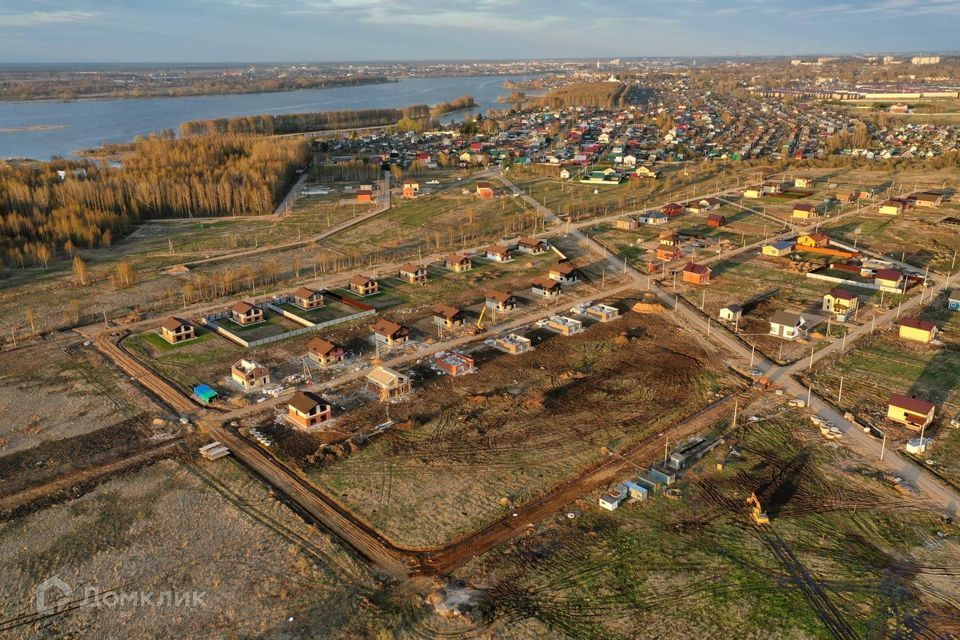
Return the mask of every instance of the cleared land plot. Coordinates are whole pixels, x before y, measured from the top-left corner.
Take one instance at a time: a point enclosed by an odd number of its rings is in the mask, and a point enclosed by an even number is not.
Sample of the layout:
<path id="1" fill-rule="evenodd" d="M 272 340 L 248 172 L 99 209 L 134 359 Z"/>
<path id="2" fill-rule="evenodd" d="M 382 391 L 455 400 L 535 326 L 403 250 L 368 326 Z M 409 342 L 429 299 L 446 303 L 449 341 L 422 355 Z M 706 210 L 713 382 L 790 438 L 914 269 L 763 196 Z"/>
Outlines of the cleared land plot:
<path id="1" fill-rule="evenodd" d="M 459 578 L 490 585 L 481 602 L 492 620 L 490 631 L 498 637 L 633 638 L 639 628 L 652 637 L 749 637 L 836 638 L 826 624 L 851 630 L 851 637 L 883 636 L 922 620 L 925 632 L 934 636 L 955 630 L 955 611 L 950 603 L 959 595 L 954 575 L 959 545 L 934 534 L 944 526 L 914 501 L 893 492 L 889 485 L 870 476 L 845 450 L 825 447 L 807 437 L 802 418 L 786 415 L 742 430 L 686 475 L 679 485 L 683 497 L 671 501 L 661 495 L 608 512 L 597 507 L 596 495 L 568 507 L 572 517 L 561 514 L 511 542 L 480 557 L 456 574 Z M 745 498 L 755 490 L 773 522 L 769 528 L 753 526 Z M 724 471 L 715 472 L 715 462 L 725 459 Z M 731 446 L 741 455 L 728 457 Z"/>
<path id="2" fill-rule="evenodd" d="M 413 400 L 390 409 L 399 426 L 347 458 L 326 466 L 306 465 L 304 471 L 386 535 L 408 545 L 433 545 L 446 542 L 508 512 L 509 504 L 527 501 L 603 457 L 603 446 L 615 451 L 657 432 L 707 403 L 718 390 L 730 390 L 735 383 L 697 342 L 660 317 L 647 318 L 631 314 L 619 321 L 596 326 L 574 337 L 565 338 L 541 330 L 532 334 L 539 340 L 534 351 L 517 357 L 491 352 L 481 358 L 479 373 L 455 379 L 444 377 L 424 382 Z M 346 416 L 340 420 L 370 427 L 382 421 L 383 407 L 373 406 Z"/>
<path id="3" fill-rule="evenodd" d="M 202 594 L 200 602 L 185 606 L 119 606 L 84 607 L 7 630 L 8 637 L 24 638 L 42 636 L 135 638 L 158 637 L 216 637 L 226 633 L 247 637 L 289 637 L 311 632 L 333 638 L 374 637 L 406 625 L 397 613 L 420 604 L 379 584 L 364 564 L 345 551 L 341 545 L 300 520 L 229 459 L 214 463 L 182 464 L 168 460 L 112 479 L 82 497 L 0 525 L 0 607 L 4 620 L 35 614 L 35 587 L 54 575 L 67 583 L 80 598 L 87 588 L 101 591 Z"/>
<path id="4" fill-rule="evenodd" d="M 94 348 L 82 346 L 79 341 L 64 335 L 36 345 L 0 354 L 0 457 L 53 440 L 60 440 L 99 430 L 135 417 L 150 409 L 152 405 L 128 380 L 113 369 Z"/>
<path id="5" fill-rule="evenodd" d="M 348 316 L 359 312 L 361 309 L 330 299 L 326 299 L 323 306 L 307 310 L 305 310 L 291 303 L 286 303 L 278 306 L 281 308 L 299 317 L 316 324 Z"/>

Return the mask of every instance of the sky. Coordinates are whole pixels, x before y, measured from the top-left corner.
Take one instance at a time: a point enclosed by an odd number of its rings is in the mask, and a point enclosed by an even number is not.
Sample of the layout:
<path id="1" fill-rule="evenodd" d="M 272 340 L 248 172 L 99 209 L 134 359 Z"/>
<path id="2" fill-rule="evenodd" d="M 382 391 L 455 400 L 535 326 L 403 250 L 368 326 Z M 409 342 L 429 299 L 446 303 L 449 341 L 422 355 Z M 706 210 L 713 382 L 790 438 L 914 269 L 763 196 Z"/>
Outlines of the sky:
<path id="1" fill-rule="evenodd" d="M 873 52 L 954 51 L 960 49 L 960 0 L 891 0 L 828 2 L 821 0 L 539 0 L 0 0 L 0 63 L 51 62 L 308 62 L 379 60 L 522 59 L 666 56 L 788 55 Z"/>

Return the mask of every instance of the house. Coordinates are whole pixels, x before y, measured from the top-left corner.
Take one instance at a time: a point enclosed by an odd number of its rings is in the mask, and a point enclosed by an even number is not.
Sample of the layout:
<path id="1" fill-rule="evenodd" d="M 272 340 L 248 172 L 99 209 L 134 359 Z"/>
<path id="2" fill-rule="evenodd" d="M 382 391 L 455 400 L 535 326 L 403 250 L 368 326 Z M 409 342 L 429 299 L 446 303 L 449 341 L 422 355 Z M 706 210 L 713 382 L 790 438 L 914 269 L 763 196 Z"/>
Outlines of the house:
<path id="1" fill-rule="evenodd" d="M 777 257 L 783 257 L 789 255 L 794 249 L 794 244 L 792 241 L 784 240 L 780 240 L 763 246 L 761 251 L 763 255 Z"/>
<path id="2" fill-rule="evenodd" d="M 387 367 L 379 366 L 369 372 L 366 377 L 367 381 L 367 388 L 378 396 L 381 402 L 387 402 L 399 399 L 410 393 L 412 387 L 409 377 Z"/>
<path id="3" fill-rule="evenodd" d="M 904 202 L 896 199 L 892 199 L 881 203 L 878 210 L 880 214 L 893 215 L 897 215 L 903 212 L 904 208 Z"/>
<path id="4" fill-rule="evenodd" d="M 253 360 L 242 359 L 232 365 L 231 370 L 231 376 L 232 380 L 245 389 L 250 389 L 264 386 L 270 383 L 270 377 L 269 370 Z"/>
<path id="5" fill-rule="evenodd" d="M 805 318 L 800 314 L 783 310 L 777 310 L 769 320 L 770 329 L 768 334 L 790 340 L 797 338 L 800 334 L 802 329 L 806 324 Z"/>
<path id="6" fill-rule="evenodd" d="M 909 198 L 914 206 L 924 208 L 932 208 L 939 207 L 943 202 L 943 196 L 937 193 L 927 192 L 913 193 Z"/>
<path id="7" fill-rule="evenodd" d="M 494 197 L 494 189 L 492 183 L 485 181 L 478 181 L 476 185 L 476 195 L 482 199 L 489 199 Z"/>
<path id="8" fill-rule="evenodd" d="M 411 179 L 405 179 L 403 182 L 403 196 L 406 198 L 415 198 L 419 194 L 420 190 L 420 185 L 418 181 Z"/>
<path id="9" fill-rule="evenodd" d="M 747 188 L 743 193 L 744 198 L 751 199 L 757 199 L 763 196 L 763 192 L 757 188 Z"/>
<path id="10" fill-rule="evenodd" d="M 549 268 L 548 277 L 562 284 L 572 284 L 579 281 L 579 271 L 571 262 L 561 262 Z"/>
<path id="11" fill-rule="evenodd" d="M 681 257 L 681 248 L 677 245 L 668 245 L 660 244 L 656 251 L 656 257 L 658 260 L 669 261 L 677 259 Z"/>
<path id="12" fill-rule="evenodd" d="M 308 310 L 322 306 L 324 303 L 324 298 L 322 292 L 303 286 L 296 290 L 293 296 L 293 304 L 298 307 L 304 310 Z"/>
<path id="13" fill-rule="evenodd" d="M 195 329 L 188 321 L 175 317 L 168 317 L 161 325 L 161 335 L 169 344 L 177 344 L 196 338 Z"/>
<path id="14" fill-rule="evenodd" d="M 465 272 L 472 269 L 472 261 L 468 255 L 450 254 L 444 258 L 444 265 L 446 269 L 456 272 Z"/>
<path id="15" fill-rule="evenodd" d="M 960 290 L 950 290 L 947 295 L 947 308 L 950 310 L 960 310 Z"/>
<path id="16" fill-rule="evenodd" d="M 371 190 L 363 189 L 357 190 L 357 204 L 367 204 L 372 203 L 373 199 Z"/>
<path id="17" fill-rule="evenodd" d="M 380 318 L 372 326 L 375 341 L 390 346 L 395 346 L 400 345 L 408 341 L 409 337 L 409 329 L 386 319 Z"/>
<path id="18" fill-rule="evenodd" d="M 860 199 L 860 194 L 857 190 L 848 191 L 838 192 L 835 196 L 836 201 L 842 204 L 848 204 L 856 202 Z"/>
<path id="19" fill-rule="evenodd" d="M 507 292 L 497 291 L 486 291 L 485 298 L 485 303 L 486 307 L 498 312 L 507 312 L 511 311 L 516 307 L 517 301 L 515 296 Z"/>
<path id="20" fill-rule="evenodd" d="M 608 305 L 599 303 L 586 308 L 586 314 L 602 322 L 608 322 L 617 319 L 620 314 L 618 308 Z"/>
<path id="21" fill-rule="evenodd" d="M 411 284 L 417 284 L 424 285 L 427 281 L 427 270 L 424 266 L 411 263 L 400 266 L 398 278 Z"/>
<path id="22" fill-rule="evenodd" d="M 533 238 L 526 237 L 519 239 L 517 249 L 520 252 L 533 255 L 538 255 L 544 253 L 549 250 L 549 246 L 546 241 Z"/>
<path id="23" fill-rule="evenodd" d="M 796 188 L 800 188 L 804 189 L 812 187 L 814 182 L 812 178 L 803 176 L 801 177 L 796 177 L 794 180 L 794 185 Z"/>
<path id="24" fill-rule="evenodd" d="M 816 232 L 818 233 L 802 234 L 797 238 L 796 243 L 798 247 L 807 247 L 820 248 L 827 247 L 829 243 L 829 237 L 824 233 Z"/>
<path id="25" fill-rule="evenodd" d="M 309 358 L 318 363 L 321 367 L 325 367 L 343 362 L 345 355 L 345 351 L 342 347 L 320 337 L 311 339 L 307 346 Z"/>
<path id="26" fill-rule="evenodd" d="M 495 244 L 487 247 L 485 253 L 486 258 L 494 261 L 501 262 L 509 261 L 512 257 L 511 251 L 508 247 L 501 245 Z"/>
<path id="27" fill-rule="evenodd" d="M 193 387 L 193 395 L 202 403 L 208 405 L 218 398 L 218 393 L 206 384 L 201 384 Z"/>
<path id="28" fill-rule="evenodd" d="M 798 219 L 810 219 L 819 217 L 819 213 L 816 209 L 814 205 L 807 203 L 798 203 L 793 206 L 792 217 Z"/>
<path id="29" fill-rule="evenodd" d="M 315 393 L 303 391 L 298 391 L 288 400 L 287 419 L 297 427 L 303 429 L 311 429 L 333 419 L 333 408 L 331 404 Z"/>
<path id="30" fill-rule="evenodd" d="M 670 218 L 661 212 L 656 211 L 652 211 L 641 215 L 639 219 L 643 224 L 654 225 L 659 225 L 667 223 Z"/>
<path id="31" fill-rule="evenodd" d="M 244 326 L 256 324 L 264 321 L 264 315 L 262 310 L 258 307 L 246 301 L 240 301 L 233 305 L 230 310 L 232 320 L 236 323 Z"/>
<path id="32" fill-rule="evenodd" d="M 664 231 L 659 234 L 658 238 L 660 246 L 680 246 L 680 234 L 675 231 Z"/>
<path id="33" fill-rule="evenodd" d="M 432 307 L 432 321 L 434 325 L 450 328 L 463 325 L 465 320 L 465 316 L 463 311 L 453 306 L 443 304 L 439 304 Z"/>
<path id="34" fill-rule="evenodd" d="M 519 355 L 532 349 L 532 343 L 528 338 L 512 333 L 505 337 L 500 337 L 495 340 L 495 347 L 511 355 Z"/>
<path id="35" fill-rule="evenodd" d="M 742 317 L 743 309 L 742 305 L 734 303 L 721 308 L 718 315 L 719 319 L 727 321 L 736 322 Z"/>
<path id="36" fill-rule="evenodd" d="M 712 227 L 718 228 L 726 225 L 726 219 L 724 215 L 718 214 L 709 214 L 707 220 L 707 226 Z"/>
<path id="37" fill-rule="evenodd" d="M 778 194 L 782 192 L 782 187 L 781 183 L 773 181 L 768 181 L 763 184 L 761 188 L 763 194 Z"/>
<path id="38" fill-rule="evenodd" d="M 360 274 L 358 274 L 351 277 L 349 281 L 349 290 L 354 293 L 361 296 L 367 296 L 379 293 L 379 284 L 376 280 Z"/>
<path id="39" fill-rule="evenodd" d="M 682 281 L 693 284 L 709 284 L 712 270 L 707 266 L 698 264 L 692 262 L 688 262 L 682 271 Z"/>
<path id="40" fill-rule="evenodd" d="M 559 296 L 561 293 L 561 286 L 560 282 L 554 280 L 546 277 L 539 277 L 532 280 L 531 293 L 534 295 L 547 298 Z"/>
<path id="41" fill-rule="evenodd" d="M 565 336 L 575 335 L 583 330 L 583 325 L 581 321 L 564 316 L 556 315 L 550 317 L 545 324 L 546 328 Z"/>
<path id="42" fill-rule="evenodd" d="M 822 303 L 822 310 L 827 311 L 835 315 L 839 321 L 845 321 L 848 315 L 857 309 L 859 298 L 854 294 L 841 288 L 833 288 L 823 296 Z"/>
<path id="43" fill-rule="evenodd" d="M 441 351 L 433 355 L 434 364 L 440 369 L 451 376 L 455 376 L 464 375 L 475 371 L 475 362 L 473 358 L 460 352 L 454 351 Z"/>
<path id="44" fill-rule="evenodd" d="M 678 216 L 684 212 L 684 208 L 680 203 L 672 202 L 665 205 L 661 208 L 661 212 L 666 215 L 670 217 Z"/>
<path id="45" fill-rule="evenodd" d="M 616 220 L 615 225 L 616 228 L 622 230 L 636 230 L 639 226 L 639 220 L 635 216 L 627 215 Z"/>
<path id="46" fill-rule="evenodd" d="M 904 284 L 904 276 L 900 271 L 893 269 L 879 269 L 874 275 L 874 283 L 879 286 L 900 289 Z"/>
<path id="47" fill-rule="evenodd" d="M 912 317 L 902 317 L 899 322 L 899 337 L 908 340 L 920 342 L 925 344 L 931 342 L 936 336 L 938 329 L 936 325 L 933 321 L 920 319 Z"/>
<path id="48" fill-rule="evenodd" d="M 932 422 L 935 412 L 935 405 L 921 399 L 904 395 L 896 394 L 890 397 L 888 404 L 887 418 L 899 423 L 918 430 L 927 426 Z"/>

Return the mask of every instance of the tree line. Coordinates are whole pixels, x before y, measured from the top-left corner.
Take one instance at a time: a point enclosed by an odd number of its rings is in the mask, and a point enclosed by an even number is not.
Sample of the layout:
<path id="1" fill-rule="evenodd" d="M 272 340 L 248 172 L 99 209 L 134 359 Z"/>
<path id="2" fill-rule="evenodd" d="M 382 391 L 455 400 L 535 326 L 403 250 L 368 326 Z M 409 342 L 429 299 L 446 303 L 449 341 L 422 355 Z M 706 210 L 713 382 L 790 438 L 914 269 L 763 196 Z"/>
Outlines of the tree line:
<path id="1" fill-rule="evenodd" d="M 431 117 L 438 117 L 445 114 L 467 109 L 474 108 L 476 104 L 474 97 L 470 95 L 465 95 L 450 101 L 440 103 L 434 106 L 430 111 Z"/>
<path id="2" fill-rule="evenodd" d="M 318 112 L 273 115 L 265 114 L 183 122 L 180 127 L 180 133 L 183 137 L 216 134 L 247 135 L 275 135 L 304 133 L 318 131 L 384 126 L 393 126 L 406 117 L 414 120 L 430 118 L 430 107 L 426 105 L 413 105 L 399 109 L 376 109 Z"/>
<path id="3" fill-rule="evenodd" d="M 582 107 L 613 108 L 623 106 L 628 103 L 628 96 L 627 85 L 617 82 L 575 82 L 556 88 L 541 98 L 540 102 L 542 106 L 557 109 L 563 108 Z"/>
<path id="4" fill-rule="evenodd" d="M 270 213 L 295 179 L 296 170 L 306 164 L 309 154 L 305 141 L 290 139 L 264 139 L 230 136 L 208 136 L 175 139 L 168 135 L 140 139 L 120 167 L 89 161 L 58 161 L 28 164 L 0 164 L 0 261 L 9 266 L 45 265 L 58 255 L 71 255 L 76 248 L 108 247 L 141 220 L 168 217 L 198 217 Z"/>

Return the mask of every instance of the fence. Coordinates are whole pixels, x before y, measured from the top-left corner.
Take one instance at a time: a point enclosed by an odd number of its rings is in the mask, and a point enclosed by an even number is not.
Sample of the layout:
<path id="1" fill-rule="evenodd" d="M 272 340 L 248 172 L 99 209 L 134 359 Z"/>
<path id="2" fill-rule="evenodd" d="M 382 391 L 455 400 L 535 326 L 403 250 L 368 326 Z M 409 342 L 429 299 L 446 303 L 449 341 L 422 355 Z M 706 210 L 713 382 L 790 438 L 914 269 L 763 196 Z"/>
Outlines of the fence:
<path id="1" fill-rule="evenodd" d="M 848 279 L 811 272 L 807 272 L 806 277 L 833 283 L 846 285 L 859 288 L 882 291 L 889 293 L 898 294 L 905 293 L 900 287 L 892 287 Z"/>
<path id="2" fill-rule="evenodd" d="M 245 348 L 255 347 L 294 337 L 344 323 L 375 315 L 377 310 L 370 307 L 357 313 L 317 323 L 311 323 L 307 326 L 280 334 L 255 340 L 247 341 L 228 330 L 216 321 L 229 316 L 229 312 L 219 312 L 201 319 L 201 323 L 221 335 Z M 287 317 L 287 313 L 268 302 L 265 306 L 272 311 L 279 313 Z M 310 322 L 301 318 L 297 321 L 302 324 Z"/>

